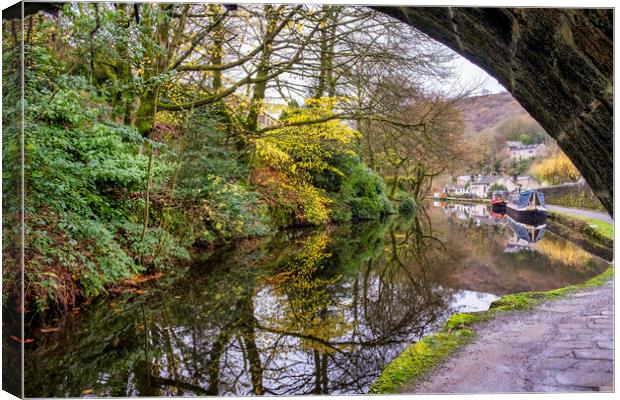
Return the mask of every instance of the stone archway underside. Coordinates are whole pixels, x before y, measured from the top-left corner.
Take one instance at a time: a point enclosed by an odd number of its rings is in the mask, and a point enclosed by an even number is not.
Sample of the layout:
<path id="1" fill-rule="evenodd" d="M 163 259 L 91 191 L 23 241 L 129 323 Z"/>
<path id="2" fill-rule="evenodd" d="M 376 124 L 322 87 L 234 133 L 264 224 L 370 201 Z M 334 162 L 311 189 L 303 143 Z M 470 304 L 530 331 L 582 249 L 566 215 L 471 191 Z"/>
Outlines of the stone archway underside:
<path id="1" fill-rule="evenodd" d="M 489 8 L 419 7 L 372 7 L 414 27 L 451 48 L 483 69 L 498 80 L 545 129 L 557 141 L 559 146 L 575 164 L 609 213 L 613 216 L 613 9 Z"/>

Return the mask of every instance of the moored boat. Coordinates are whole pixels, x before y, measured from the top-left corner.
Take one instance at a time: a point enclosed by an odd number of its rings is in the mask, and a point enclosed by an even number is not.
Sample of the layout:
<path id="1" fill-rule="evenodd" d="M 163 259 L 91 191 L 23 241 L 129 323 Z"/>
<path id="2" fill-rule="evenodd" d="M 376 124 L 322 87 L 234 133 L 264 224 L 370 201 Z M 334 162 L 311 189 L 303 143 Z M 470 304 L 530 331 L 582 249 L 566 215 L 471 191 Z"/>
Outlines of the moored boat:
<path id="1" fill-rule="evenodd" d="M 536 222 L 546 219 L 547 215 L 547 210 L 544 199 L 543 193 L 533 190 L 528 189 L 526 190 L 520 190 L 511 192 L 508 196 L 507 211 L 510 216 L 519 222 L 528 224 L 537 225 Z"/>
<path id="2" fill-rule="evenodd" d="M 495 211 L 504 211 L 507 205 L 508 201 L 508 192 L 499 190 L 500 191 L 494 191 L 492 192 L 491 203 L 492 209 Z"/>

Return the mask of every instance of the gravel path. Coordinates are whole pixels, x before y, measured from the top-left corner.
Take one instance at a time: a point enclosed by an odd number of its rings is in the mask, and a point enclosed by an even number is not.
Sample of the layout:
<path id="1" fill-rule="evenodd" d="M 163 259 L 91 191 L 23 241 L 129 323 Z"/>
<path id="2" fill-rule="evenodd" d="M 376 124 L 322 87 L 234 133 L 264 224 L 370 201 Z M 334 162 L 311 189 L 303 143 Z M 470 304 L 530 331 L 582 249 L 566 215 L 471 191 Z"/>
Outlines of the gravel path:
<path id="1" fill-rule="evenodd" d="M 564 212 L 565 213 L 592 218 L 602 220 L 603 222 L 612 223 L 613 225 L 613 219 L 609 215 L 605 213 L 588 210 L 574 208 L 570 208 L 552 205 L 546 204 L 547 208 L 552 211 Z"/>
<path id="2" fill-rule="evenodd" d="M 464 347 L 443 363 L 426 379 L 404 389 L 405 393 L 491 393 L 526 392 L 613 391 L 613 282 L 611 281 L 600 287 L 576 293 L 567 298 L 545 303 L 529 311 L 508 313 L 481 325 L 476 330 L 478 339 Z"/>

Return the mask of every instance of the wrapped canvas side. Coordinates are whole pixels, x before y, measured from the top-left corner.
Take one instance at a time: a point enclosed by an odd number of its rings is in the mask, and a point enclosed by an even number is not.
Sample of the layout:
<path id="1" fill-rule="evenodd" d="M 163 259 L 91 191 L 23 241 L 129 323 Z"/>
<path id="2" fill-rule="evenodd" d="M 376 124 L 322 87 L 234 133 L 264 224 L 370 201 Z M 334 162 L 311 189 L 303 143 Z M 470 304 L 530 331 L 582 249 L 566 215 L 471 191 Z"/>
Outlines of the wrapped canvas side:
<path id="1" fill-rule="evenodd" d="M 2 70 L 2 209 L 2 276 L 3 280 L 2 293 L 2 390 L 23 398 L 23 358 L 25 337 L 23 328 L 24 324 L 23 278 L 24 268 L 23 229 L 24 225 L 23 202 L 24 198 L 23 175 L 24 148 L 23 125 L 23 89 L 24 85 L 23 68 L 23 3 L 18 3 L 3 11 Z"/>

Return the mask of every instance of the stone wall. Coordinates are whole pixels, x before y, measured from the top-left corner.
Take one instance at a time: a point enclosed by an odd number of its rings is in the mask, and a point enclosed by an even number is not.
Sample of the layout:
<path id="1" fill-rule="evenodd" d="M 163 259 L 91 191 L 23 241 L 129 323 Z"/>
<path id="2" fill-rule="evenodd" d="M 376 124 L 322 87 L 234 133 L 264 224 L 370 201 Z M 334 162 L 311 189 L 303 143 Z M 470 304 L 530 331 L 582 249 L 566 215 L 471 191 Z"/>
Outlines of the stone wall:
<path id="1" fill-rule="evenodd" d="M 596 196 L 585 182 L 578 182 L 580 183 L 559 185 L 536 189 L 544 194 L 546 203 L 556 205 L 567 207 L 584 208 L 600 211 L 605 211 L 605 209 Z"/>

